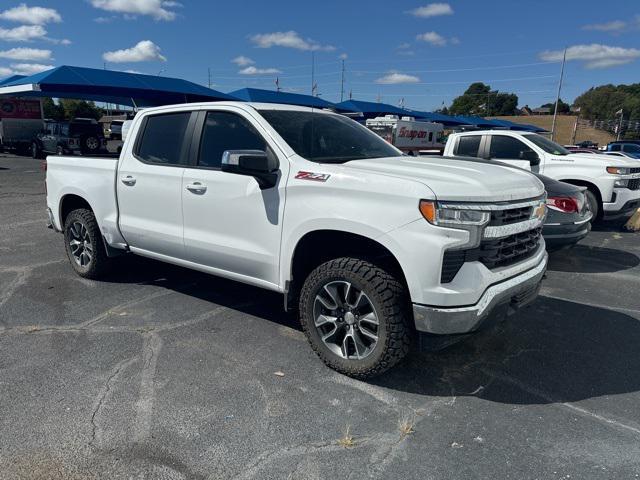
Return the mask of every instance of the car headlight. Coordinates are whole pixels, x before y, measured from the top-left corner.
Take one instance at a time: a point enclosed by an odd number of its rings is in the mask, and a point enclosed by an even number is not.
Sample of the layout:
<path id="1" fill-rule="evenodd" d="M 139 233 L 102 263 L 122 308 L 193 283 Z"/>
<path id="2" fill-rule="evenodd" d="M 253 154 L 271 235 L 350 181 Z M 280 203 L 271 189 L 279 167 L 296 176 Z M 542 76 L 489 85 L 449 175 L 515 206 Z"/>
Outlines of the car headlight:
<path id="1" fill-rule="evenodd" d="M 609 166 L 611 167 L 607 167 L 607 172 L 611 174 L 618 175 L 626 175 L 630 173 L 630 169 L 629 168 L 621 167 L 617 167 Z"/>
<path id="2" fill-rule="evenodd" d="M 433 225 L 442 226 L 453 228 L 459 228 L 467 230 L 471 226 L 482 226 L 488 223 L 490 219 L 490 212 L 470 209 L 455 209 L 437 206 L 437 202 L 425 200 L 421 200 L 419 206 L 420 211 L 424 218 Z"/>

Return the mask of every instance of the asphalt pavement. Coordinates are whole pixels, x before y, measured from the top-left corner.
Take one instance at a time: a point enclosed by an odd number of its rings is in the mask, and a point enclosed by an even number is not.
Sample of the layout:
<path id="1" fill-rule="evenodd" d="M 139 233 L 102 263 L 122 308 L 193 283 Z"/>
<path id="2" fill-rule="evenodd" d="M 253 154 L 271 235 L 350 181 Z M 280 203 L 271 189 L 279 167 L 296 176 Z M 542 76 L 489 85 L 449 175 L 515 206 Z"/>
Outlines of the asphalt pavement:
<path id="1" fill-rule="evenodd" d="M 283 312 L 281 295 L 142 258 L 124 258 L 118 271 L 105 281 L 87 281 L 74 274 L 65 257 L 61 235 L 45 228 L 44 175 L 37 160 L 0 155 L 0 479 L 396 479 L 640 479 L 640 233 L 625 233 L 616 224 L 599 227 L 575 249 L 553 253 L 539 300 L 506 323 L 437 353 L 415 353 L 392 371 L 370 382 L 353 380 L 327 369 L 309 348 L 295 317 Z"/>

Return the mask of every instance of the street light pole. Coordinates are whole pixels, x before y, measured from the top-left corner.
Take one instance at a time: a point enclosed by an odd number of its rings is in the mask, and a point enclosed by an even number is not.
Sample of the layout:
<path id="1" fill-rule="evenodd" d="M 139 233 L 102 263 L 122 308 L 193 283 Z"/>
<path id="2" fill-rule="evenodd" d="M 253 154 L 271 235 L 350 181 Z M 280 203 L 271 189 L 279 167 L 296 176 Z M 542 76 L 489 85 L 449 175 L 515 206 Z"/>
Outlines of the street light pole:
<path id="1" fill-rule="evenodd" d="M 563 53 L 563 58 L 561 68 L 561 70 L 556 99 L 552 124 L 551 136 L 551 140 L 555 140 L 555 132 L 557 116 L 561 89 L 563 80 L 564 70 L 566 58 L 566 46 Z"/>

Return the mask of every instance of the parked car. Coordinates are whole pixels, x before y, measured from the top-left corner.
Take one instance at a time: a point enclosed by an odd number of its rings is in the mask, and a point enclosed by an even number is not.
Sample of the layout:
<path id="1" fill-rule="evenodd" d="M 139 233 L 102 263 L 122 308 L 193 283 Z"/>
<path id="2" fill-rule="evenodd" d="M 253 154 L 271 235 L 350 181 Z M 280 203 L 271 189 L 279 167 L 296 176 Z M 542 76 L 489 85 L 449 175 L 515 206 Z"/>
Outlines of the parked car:
<path id="1" fill-rule="evenodd" d="M 619 141 L 611 142 L 607 145 L 606 152 L 618 152 L 623 153 L 632 158 L 640 158 L 640 141 L 628 140 L 624 141 Z"/>
<path id="2" fill-rule="evenodd" d="M 49 156 L 46 177 L 49 222 L 54 229 L 64 233 L 64 245 L 73 270 L 84 278 L 100 278 L 112 265 L 113 256 L 130 252 L 283 293 L 286 308 L 297 305 L 301 324 L 311 346 L 328 366 L 348 375 L 364 379 L 389 369 L 405 356 L 418 331 L 442 335 L 468 333 L 536 299 L 548 258 L 541 232 L 546 210 L 544 185 L 530 173 L 494 164 L 450 159 L 419 160 L 405 155 L 362 125 L 342 115 L 297 106 L 232 102 L 175 105 L 146 109 L 134 118 L 119 159 Z"/>
<path id="3" fill-rule="evenodd" d="M 598 143 L 593 142 L 589 140 L 585 140 L 576 144 L 577 147 L 582 148 L 593 149 L 597 149 L 598 147 Z"/>
<path id="4" fill-rule="evenodd" d="M 122 140 L 122 126 L 125 120 L 112 120 L 107 131 L 107 134 L 110 140 Z"/>
<path id="5" fill-rule="evenodd" d="M 33 158 L 41 158 L 43 154 L 50 153 L 54 153 L 59 155 L 70 154 L 95 154 L 105 151 L 106 147 L 106 141 L 101 127 L 95 120 L 91 119 L 76 118 L 71 121 L 45 121 L 45 127 L 42 132 L 38 133 L 32 142 L 31 149 Z"/>
<path id="6" fill-rule="evenodd" d="M 586 148 L 574 146 L 565 146 L 566 149 L 571 153 L 580 153 L 595 154 L 599 154 L 600 152 L 599 150 L 590 148 Z"/>
<path id="7" fill-rule="evenodd" d="M 534 133 L 500 130 L 456 133 L 450 135 L 445 146 L 445 155 L 464 155 L 498 161 L 536 172 L 560 181 L 586 187 L 586 197 L 595 220 L 628 217 L 640 207 L 640 167 L 635 160 L 598 154 L 570 153 L 567 149 L 543 136 Z"/>

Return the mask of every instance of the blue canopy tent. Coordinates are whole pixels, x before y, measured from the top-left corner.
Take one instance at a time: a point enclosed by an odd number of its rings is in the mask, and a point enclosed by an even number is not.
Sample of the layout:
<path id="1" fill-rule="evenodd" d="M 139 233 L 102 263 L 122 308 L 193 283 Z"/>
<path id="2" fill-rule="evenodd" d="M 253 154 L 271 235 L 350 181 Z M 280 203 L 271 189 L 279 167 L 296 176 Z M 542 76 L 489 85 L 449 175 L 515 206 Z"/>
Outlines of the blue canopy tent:
<path id="1" fill-rule="evenodd" d="M 61 66 L 33 75 L 16 79 L 10 78 L 0 84 L 0 95 L 10 95 L 24 97 L 46 97 L 83 99 L 138 107 L 202 101 L 237 100 L 231 96 L 182 79 L 71 66 Z"/>
<path id="2" fill-rule="evenodd" d="M 348 100 L 334 105 L 339 112 L 356 113 L 365 118 L 373 118 L 379 116 L 386 115 L 415 116 L 414 112 L 394 106 L 389 104 L 356 100 Z"/>
<path id="3" fill-rule="evenodd" d="M 414 117 L 419 120 L 423 120 L 431 122 L 440 123 L 446 127 L 465 125 L 468 123 L 456 117 L 442 114 L 434 112 L 430 112 L 414 111 L 413 113 Z"/>
<path id="4" fill-rule="evenodd" d="M 14 75 L 1 80 L 0 81 L 0 86 L 16 81 L 27 77 L 24 75 Z"/>
<path id="5" fill-rule="evenodd" d="M 469 125 L 474 126 L 480 128 L 505 128 L 504 126 L 492 120 L 486 119 L 476 116 L 464 116 L 454 116 L 455 119 L 461 121 L 465 125 Z"/>
<path id="6" fill-rule="evenodd" d="M 241 100 L 266 103 L 275 103 L 295 105 L 326 109 L 335 109 L 335 104 L 315 96 L 286 92 L 252 88 L 244 88 L 229 93 L 229 95 Z"/>

